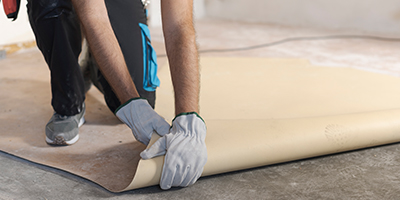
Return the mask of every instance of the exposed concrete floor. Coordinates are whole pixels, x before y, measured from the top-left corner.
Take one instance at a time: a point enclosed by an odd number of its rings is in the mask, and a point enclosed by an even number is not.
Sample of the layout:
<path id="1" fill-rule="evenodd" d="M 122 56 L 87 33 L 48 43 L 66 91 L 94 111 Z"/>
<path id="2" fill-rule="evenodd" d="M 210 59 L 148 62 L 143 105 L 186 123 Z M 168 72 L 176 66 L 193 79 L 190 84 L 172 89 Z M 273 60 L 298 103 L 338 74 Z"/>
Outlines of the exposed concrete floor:
<path id="1" fill-rule="evenodd" d="M 111 193 L 91 182 L 71 174 L 55 169 L 35 164 L 0 152 L 0 199 L 97 199 L 101 198 L 118 199 L 270 199 L 400 199 L 400 144 L 393 144 L 384 146 L 281 164 L 202 178 L 194 185 L 187 188 L 164 191 L 155 186 L 117 194 Z M 306 58 L 315 64 L 329 66 L 349 66 L 386 73 L 396 76 L 400 76 L 400 51 L 399 42 L 393 42 L 359 39 L 334 39 L 328 40 L 296 41 L 254 50 L 219 53 L 205 53 L 201 56 L 241 56 Z M 232 48 L 243 47 L 277 41 L 288 37 L 362 34 L 354 32 L 341 32 L 261 24 L 250 24 L 211 20 L 202 20 L 197 23 L 198 37 L 200 49 Z M 43 61 L 37 49 L 29 49 L 10 55 L 7 59 L 23 59 L 27 56 L 36 56 L 39 63 Z M 159 55 L 164 53 L 161 30 L 157 28 L 152 28 L 153 43 Z M 160 64 L 165 63 L 165 58 L 159 58 Z"/>

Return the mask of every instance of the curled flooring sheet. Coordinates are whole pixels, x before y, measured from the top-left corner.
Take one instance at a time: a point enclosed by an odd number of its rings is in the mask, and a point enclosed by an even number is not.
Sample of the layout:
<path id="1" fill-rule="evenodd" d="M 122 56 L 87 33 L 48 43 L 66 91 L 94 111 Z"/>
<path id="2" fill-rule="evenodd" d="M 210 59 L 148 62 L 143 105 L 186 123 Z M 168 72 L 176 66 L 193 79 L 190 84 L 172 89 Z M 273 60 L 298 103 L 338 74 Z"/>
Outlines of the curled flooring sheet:
<path id="1" fill-rule="evenodd" d="M 202 72 L 201 113 L 207 124 L 208 134 L 206 139 L 209 157 L 203 176 L 323 155 L 396 142 L 400 140 L 400 78 L 347 68 L 311 66 L 307 61 L 298 59 L 229 58 L 201 58 Z M 90 90 L 87 96 L 87 123 L 80 128 L 80 141 L 71 147 L 50 147 L 44 143 L 44 127 L 52 113 L 48 80 L 48 72 L 43 62 L 30 58 L 23 61 L 10 59 L 1 61 L 0 90 L 0 150 L 39 163 L 67 171 L 93 181 L 111 191 L 118 192 L 158 184 L 164 157 L 141 161 L 138 154 L 146 147 L 133 139 L 129 129 L 118 121 L 106 107 L 99 92 L 94 89 Z M 173 117 L 173 95 L 167 67 L 162 67 L 159 73 L 162 84 L 157 94 L 156 110 L 170 122 Z M 21 70 L 15 71 L 16 64 Z M 154 136 L 153 141 L 158 137 Z"/>

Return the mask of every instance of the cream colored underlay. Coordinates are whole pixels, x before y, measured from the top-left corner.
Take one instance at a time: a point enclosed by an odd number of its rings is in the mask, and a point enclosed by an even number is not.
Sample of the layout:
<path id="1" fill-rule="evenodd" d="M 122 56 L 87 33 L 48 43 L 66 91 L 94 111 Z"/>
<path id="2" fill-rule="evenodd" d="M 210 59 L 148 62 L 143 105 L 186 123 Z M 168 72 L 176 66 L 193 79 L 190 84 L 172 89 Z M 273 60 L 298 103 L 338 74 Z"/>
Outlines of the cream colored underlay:
<path id="1" fill-rule="evenodd" d="M 400 78 L 347 68 L 322 67 L 310 65 L 308 61 L 299 59 L 232 58 L 201 58 L 201 114 L 206 121 L 208 131 L 206 139 L 209 157 L 203 176 L 244 169 L 283 162 L 340 152 L 400 141 L 400 92 Z M 140 161 L 136 176 L 128 189 L 158 184 L 161 174 L 163 156 L 149 161 Z M 157 111 L 169 120 L 173 118 L 173 102 L 172 87 L 168 70 L 164 68 L 160 72 L 159 76 L 163 84 L 158 90 Z M 153 141 L 158 138 L 155 134 Z"/>
<path id="2" fill-rule="evenodd" d="M 348 68 L 311 66 L 308 61 L 300 59 L 242 58 L 226 58 L 206 57 L 201 59 L 201 115 L 207 122 L 207 146 L 209 158 L 203 176 L 323 155 L 395 142 L 400 142 L 400 78 Z M 92 87 L 87 96 L 87 123 L 80 128 L 80 140 L 74 146 L 57 148 L 46 145 L 44 141 L 44 127 L 52 112 L 50 105 L 50 91 L 48 79 L 48 71 L 43 62 L 32 67 L 20 60 L 10 64 L 5 58 L 0 65 L 2 72 L 0 76 L 0 150 L 39 163 L 65 170 L 93 181 L 114 192 L 128 190 L 158 184 L 163 161 L 163 157 L 142 161 L 138 155 L 145 147 L 134 139 L 129 129 L 118 121 L 106 107 L 102 95 Z M 168 67 L 162 66 L 159 71 L 161 86 L 157 91 L 156 110 L 170 122 L 174 116 L 173 95 Z M 19 65 L 22 73 L 15 73 L 15 65 Z"/>

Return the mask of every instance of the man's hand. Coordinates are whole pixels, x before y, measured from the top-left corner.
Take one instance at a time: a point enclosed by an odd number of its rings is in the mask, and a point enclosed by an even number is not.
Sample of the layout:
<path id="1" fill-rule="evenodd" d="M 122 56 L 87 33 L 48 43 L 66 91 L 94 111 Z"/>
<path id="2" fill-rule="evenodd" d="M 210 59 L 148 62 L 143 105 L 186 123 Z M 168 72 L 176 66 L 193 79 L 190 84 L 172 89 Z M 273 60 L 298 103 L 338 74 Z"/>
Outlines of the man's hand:
<path id="1" fill-rule="evenodd" d="M 140 98 L 132 99 L 123 105 L 119 107 L 116 111 L 116 116 L 122 121 L 129 126 L 132 130 L 133 134 L 138 141 L 146 145 L 148 144 L 151 138 L 153 132 L 155 131 L 158 135 L 163 136 L 169 132 L 170 125 L 160 116 L 152 109 L 147 100 Z"/>
<path id="2" fill-rule="evenodd" d="M 169 189 L 174 186 L 186 187 L 195 183 L 202 173 L 207 160 L 207 151 L 205 142 L 206 134 L 206 126 L 203 120 L 194 112 L 190 113 L 184 113 L 178 116 L 173 120 L 172 127 L 169 133 L 157 140 L 149 149 L 145 150 L 140 154 L 143 159 L 148 159 L 165 154 L 165 157 L 160 186 L 164 190 Z"/>

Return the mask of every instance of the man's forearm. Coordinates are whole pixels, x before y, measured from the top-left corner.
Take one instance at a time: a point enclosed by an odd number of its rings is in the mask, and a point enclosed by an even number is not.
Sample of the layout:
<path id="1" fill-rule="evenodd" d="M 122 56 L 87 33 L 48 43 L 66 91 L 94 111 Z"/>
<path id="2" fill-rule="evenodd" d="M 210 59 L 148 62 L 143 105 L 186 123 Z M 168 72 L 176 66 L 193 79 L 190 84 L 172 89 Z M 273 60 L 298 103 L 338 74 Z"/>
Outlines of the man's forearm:
<path id="1" fill-rule="evenodd" d="M 186 0 L 161 0 L 162 11 L 163 27 L 167 53 L 171 72 L 171 76 L 173 83 L 175 95 L 175 110 L 176 114 L 184 112 L 199 112 L 199 98 L 200 84 L 199 61 L 196 40 L 195 30 L 193 24 L 193 2 Z"/>
<path id="2" fill-rule="evenodd" d="M 135 97 L 139 97 L 139 95 L 129 73 L 121 50 L 117 40 L 112 29 L 104 1 L 94 0 L 72 0 L 72 2 L 81 22 L 91 50 L 99 66 L 99 68 L 113 89 L 120 101 L 124 103 L 130 99 Z"/>
<path id="3" fill-rule="evenodd" d="M 190 38 L 191 36 L 184 33 L 176 34 L 174 38 L 166 39 L 167 47 L 167 53 L 169 56 L 169 60 L 171 73 L 171 77 L 173 82 L 175 97 L 175 113 L 178 114 L 184 112 L 199 112 L 199 100 L 200 80 L 198 58 L 197 47 L 194 38 Z"/>

